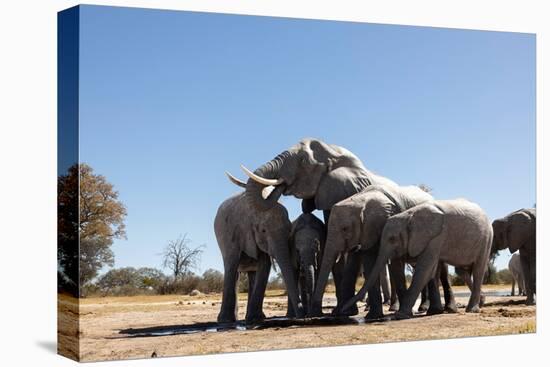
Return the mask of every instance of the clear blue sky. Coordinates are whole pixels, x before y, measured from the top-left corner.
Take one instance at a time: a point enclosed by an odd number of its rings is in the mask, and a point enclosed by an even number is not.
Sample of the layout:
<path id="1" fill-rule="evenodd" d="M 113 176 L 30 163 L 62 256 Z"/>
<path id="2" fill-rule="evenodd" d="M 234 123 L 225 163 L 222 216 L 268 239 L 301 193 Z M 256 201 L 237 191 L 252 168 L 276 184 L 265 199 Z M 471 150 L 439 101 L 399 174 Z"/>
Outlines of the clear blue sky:
<path id="1" fill-rule="evenodd" d="M 169 240 L 187 232 L 196 245 L 206 244 L 200 273 L 208 268 L 224 269 L 213 231 L 213 219 L 220 203 L 239 189 L 224 178 L 225 169 L 242 178 L 239 163 L 255 168 L 305 137 L 314 137 L 346 147 L 361 158 L 366 167 L 403 185 L 424 183 L 434 188 L 434 195 L 441 199 L 464 197 L 480 204 L 492 219 L 535 204 L 535 36 L 527 34 L 262 17 L 87 6 L 81 7 L 80 124 L 80 158 L 114 184 L 127 208 L 127 240 L 117 240 L 113 246 L 116 266 L 161 266 L 160 252 Z M 283 201 L 294 219 L 299 213 L 299 200 L 287 196 Z M 503 252 L 496 266 L 506 266 L 509 256 Z"/>

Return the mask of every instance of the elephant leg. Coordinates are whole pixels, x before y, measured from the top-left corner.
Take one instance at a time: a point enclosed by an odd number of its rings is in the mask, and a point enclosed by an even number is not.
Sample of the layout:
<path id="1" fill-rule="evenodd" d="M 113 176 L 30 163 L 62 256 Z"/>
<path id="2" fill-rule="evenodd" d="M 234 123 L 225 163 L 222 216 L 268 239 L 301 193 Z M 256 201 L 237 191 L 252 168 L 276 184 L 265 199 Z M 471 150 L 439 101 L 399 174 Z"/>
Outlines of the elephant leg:
<path id="1" fill-rule="evenodd" d="M 462 268 L 458 267 L 460 268 L 455 268 L 455 273 L 462 278 L 464 282 L 467 286 L 471 293 L 473 293 L 473 291 L 472 272 L 468 269 L 466 268 Z M 486 299 L 485 295 L 481 292 L 480 296 L 479 307 L 482 307 L 484 304 Z M 485 275 L 485 269 L 484 271 L 483 275 L 484 273 Z"/>
<path id="2" fill-rule="evenodd" d="M 344 274 L 344 265 L 345 267 L 344 261 L 346 261 L 342 258 L 342 254 L 339 261 L 334 264 L 332 268 L 333 281 L 334 283 L 337 302 L 336 308 L 333 310 L 333 314 L 338 308 L 338 306 L 343 304 L 342 301 L 343 300 L 342 296 L 342 292 L 343 288 L 342 286 Z"/>
<path id="3" fill-rule="evenodd" d="M 390 279 L 392 290 L 392 301 L 389 310 L 393 312 L 398 311 L 399 307 L 399 301 L 403 296 L 406 289 L 405 264 L 403 260 L 399 259 L 391 259 L 389 266 Z"/>
<path id="4" fill-rule="evenodd" d="M 481 302 L 481 286 L 484 278 L 487 265 L 488 259 L 484 259 L 475 263 L 472 268 L 472 275 L 473 281 L 470 298 L 468 304 L 466 308 L 466 312 L 471 312 L 476 313 L 480 312 Z"/>
<path id="5" fill-rule="evenodd" d="M 384 267 L 384 269 L 380 274 L 380 282 L 383 295 L 383 304 L 388 305 L 392 304 L 391 303 L 390 285 L 388 279 L 387 267 Z"/>
<path id="6" fill-rule="evenodd" d="M 425 312 L 429 309 L 430 305 L 430 301 L 429 294 L 428 286 L 427 285 L 421 290 L 420 297 L 421 295 L 421 300 L 420 304 L 418 308 L 418 312 Z"/>
<path id="7" fill-rule="evenodd" d="M 374 284 L 368 291 L 369 310 L 366 316 L 366 319 L 378 319 L 383 317 L 382 299 L 380 289 L 380 279 L 378 274 L 374 275 L 379 277 L 375 280 Z M 363 269 L 364 274 L 371 274 L 378 255 L 377 252 L 372 251 L 368 251 L 364 253 L 363 260 Z"/>
<path id="8" fill-rule="evenodd" d="M 445 311 L 451 313 L 455 313 L 458 311 L 453 291 L 449 281 L 448 266 L 445 262 L 440 264 L 439 275 L 440 280 L 444 293 L 445 304 L 444 309 Z"/>
<path id="9" fill-rule="evenodd" d="M 533 304 L 537 303 L 536 302 L 534 298 L 534 296 L 536 293 L 536 256 L 535 254 L 531 254 L 529 258 L 529 264 L 530 264 L 529 268 L 530 288 L 533 296 Z"/>
<path id="10" fill-rule="evenodd" d="M 535 305 L 534 293 L 535 273 L 534 269 L 531 269 L 531 262 L 529 258 L 529 254 L 521 248 L 520 253 L 521 266 L 524 276 L 526 279 L 525 283 L 527 296 L 526 301 L 526 305 Z"/>
<path id="11" fill-rule="evenodd" d="M 254 323 L 262 320 L 266 317 L 263 313 L 263 302 L 266 288 L 271 267 L 271 261 L 269 256 L 262 252 L 258 257 L 258 262 L 251 302 L 249 302 L 245 319 L 246 323 Z"/>
<path id="12" fill-rule="evenodd" d="M 516 282 L 515 277 L 512 277 L 512 283 L 511 292 L 511 296 L 515 296 L 515 284 Z M 519 291 L 521 294 L 521 288 L 519 288 L 519 283 L 518 285 Z"/>
<path id="13" fill-rule="evenodd" d="M 340 298 L 337 299 L 337 307 L 333 310 L 333 314 L 350 316 L 356 315 L 360 312 L 355 304 L 344 313 L 340 312 L 343 305 L 355 295 L 355 287 L 361 264 L 363 255 L 361 252 L 348 253 L 346 261 L 344 262 L 340 282 Z"/>
<path id="14" fill-rule="evenodd" d="M 237 290 L 239 273 L 238 272 L 239 260 L 238 256 L 234 259 L 229 259 L 224 262 L 224 285 L 221 308 L 217 318 L 218 323 L 231 323 L 237 321 L 238 316 Z"/>
<path id="15" fill-rule="evenodd" d="M 430 303 L 429 307 L 427 311 L 427 315 L 432 315 L 441 314 L 445 311 L 441 303 L 441 298 L 439 288 L 438 272 L 436 272 L 436 276 L 431 279 L 428 283 L 428 294 Z"/>
<path id="16" fill-rule="evenodd" d="M 402 301 L 400 301 L 400 308 L 395 315 L 397 319 L 410 318 L 413 314 L 412 309 L 414 304 L 423 288 L 426 286 L 430 279 L 434 277 L 437 266 L 438 253 L 434 249 L 427 248 L 418 258 L 410 287 L 406 290 Z"/>
<path id="17" fill-rule="evenodd" d="M 250 308 L 250 304 L 252 300 L 252 295 L 254 287 L 255 281 L 256 271 L 249 271 L 245 274 L 247 274 L 248 285 L 248 289 L 247 310 L 251 309 Z"/>
<path id="18" fill-rule="evenodd" d="M 291 318 L 296 318 L 297 316 L 291 301 L 290 297 L 287 291 L 287 310 L 286 317 Z M 298 292 L 300 295 L 302 289 L 301 285 L 299 281 L 299 272 L 300 271 L 296 270 L 295 275 L 295 281 L 298 286 Z"/>

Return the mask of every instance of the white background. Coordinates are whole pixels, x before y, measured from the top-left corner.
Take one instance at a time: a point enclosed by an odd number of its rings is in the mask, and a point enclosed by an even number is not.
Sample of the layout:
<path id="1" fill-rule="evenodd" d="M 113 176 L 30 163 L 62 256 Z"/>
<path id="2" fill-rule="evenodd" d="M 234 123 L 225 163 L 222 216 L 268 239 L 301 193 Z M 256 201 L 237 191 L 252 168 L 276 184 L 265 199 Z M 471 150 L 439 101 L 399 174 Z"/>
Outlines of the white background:
<path id="1" fill-rule="evenodd" d="M 40 0 L 34 1 L 4 1 L 0 7 L 0 284 L 0 361 L 2 365 L 55 366 L 75 365 L 72 361 L 56 355 L 56 53 L 56 12 L 77 4 L 73 1 Z M 550 237 L 542 224 L 547 222 L 548 200 L 542 188 L 548 185 L 548 169 L 542 169 L 549 156 L 543 141 L 549 142 L 543 111 L 548 105 L 550 29 L 544 1 L 420 1 L 386 1 L 375 4 L 364 1 L 335 1 L 265 0 L 261 1 L 213 0 L 159 1 L 94 1 L 95 4 L 117 5 L 322 19 L 351 20 L 369 22 L 537 33 L 537 161 L 538 256 L 537 335 L 472 338 L 450 340 L 230 354 L 116 362 L 100 362 L 96 366 L 171 366 L 244 365 L 259 363 L 263 366 L 293 364 L 307 360 L 325 365 L 360 364 L 427 365 L 463 366 L 467 364 L 482 365 L 526 365 L 531 362 L 544 365 L 550 346 L 549 308 L 545 301 L 548 284 L 544 280 L 550 271 L 544 269 L 545 248 Z"/>

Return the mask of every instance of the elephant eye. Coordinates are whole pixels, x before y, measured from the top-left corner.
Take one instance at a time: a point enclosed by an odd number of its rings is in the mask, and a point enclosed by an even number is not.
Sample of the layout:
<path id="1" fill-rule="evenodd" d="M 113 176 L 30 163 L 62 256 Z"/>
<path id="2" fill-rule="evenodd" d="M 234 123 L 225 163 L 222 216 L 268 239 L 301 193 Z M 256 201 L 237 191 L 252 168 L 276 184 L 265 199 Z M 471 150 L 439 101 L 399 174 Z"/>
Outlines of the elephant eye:
<path id="1" fill-rule="evenodd" d="M 262 233 L 266 233 L 266 229 L 264 228 L 262 229 L 261 230 Z"/>

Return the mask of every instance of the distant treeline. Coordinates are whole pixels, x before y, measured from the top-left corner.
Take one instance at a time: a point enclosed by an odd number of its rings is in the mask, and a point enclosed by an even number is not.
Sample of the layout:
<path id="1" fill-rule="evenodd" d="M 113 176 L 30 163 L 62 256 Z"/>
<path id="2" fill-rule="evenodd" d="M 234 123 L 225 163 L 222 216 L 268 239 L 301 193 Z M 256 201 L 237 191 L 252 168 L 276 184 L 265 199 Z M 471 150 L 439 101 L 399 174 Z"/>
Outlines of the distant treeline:
<path id="1" fill-rule="evenodd" d="M 155 268 L 141 268 L 126 267 L 113 269 L 98 277 L 96 281 L 88 284 L 82 289 L 82 297 L 112 296 L 155 295 L 177 294 L 186 295 L 197 289 L 200 293 L 221 293 L 223 289 L 223 273 L 214 269 L 208 269 L 201 275 L 190 272 L 182 274 L 176 278 L 167 275 Z M 503 269 L 498 272 L 493 266 L 486 275 L 485 284 L 511 284 L 512 276 L 508 269 Z M 280 273 L 276 273 L 269 281 L 267 288 L 272 289 L 284 290 L 285 286 Z M 248 281 L 246 273 L 242 273 L 239 278 L 238 291 L 243 292 L 248 292 Z M 463 280 L 454 274 L 450 274 L 450 281 L 453 286 L 464 285 Z M 407 281 L 410 282 L 411 274 L 407 274 Z M 358 283 L 363 283 L 361 278 Z"/>
<path id="2" fill-rule="evenodd" d="M 153 295 L 178 294 L 186 295 L 195 290 L 204 293 L 221 293 L 223 290 L 223 273 L 214 269 L 208 269 L 201 276 L 192 272 L 188 272 L 181 274 L 177 277 L 167 275 L 158 269 L 145 267 L 143 268 L 123 267 L 125 268 L 115 268 L 98 277 L 94 282 L 89 283 L 83 287 L 81 297 L 114 296 Z M 284 283 L 280 274 L 278 273 L 268 282 L 268 289 L 284 289 Z M 248 292 L 248 281 L 246 273 L 242 273 L 239 278 L 239 292 Z"/>

